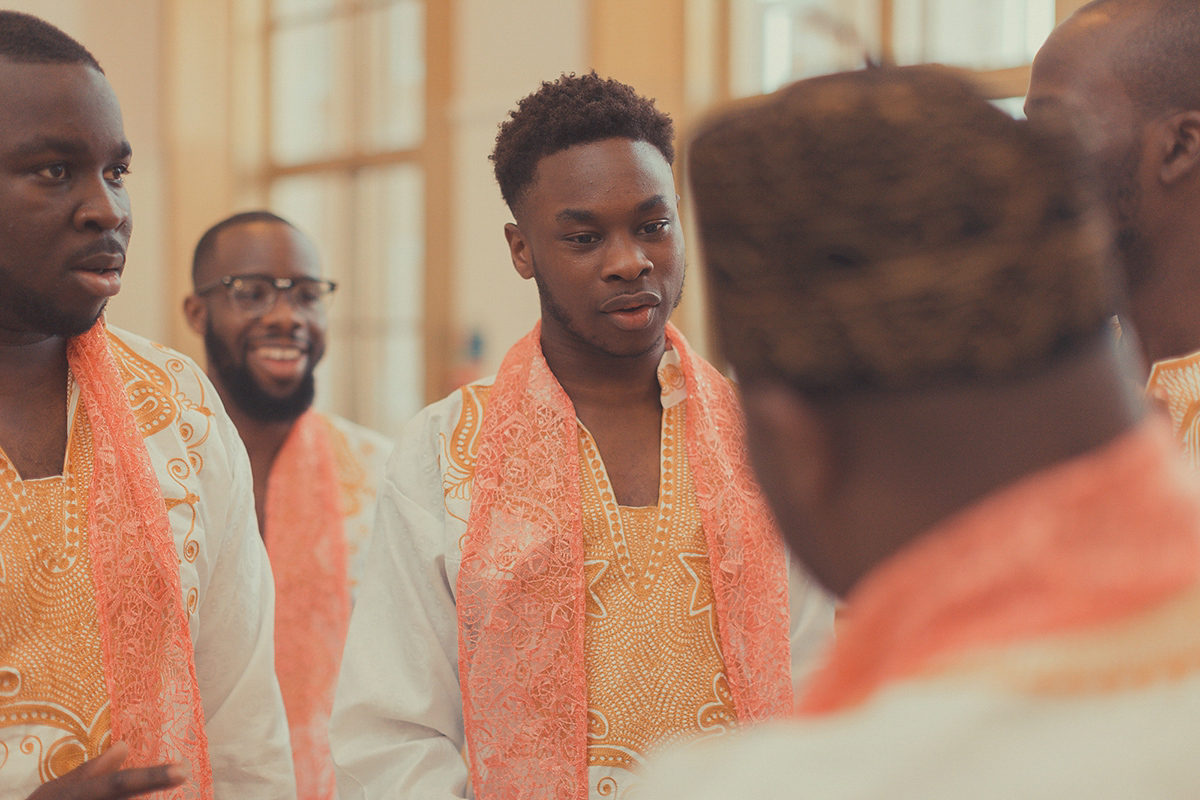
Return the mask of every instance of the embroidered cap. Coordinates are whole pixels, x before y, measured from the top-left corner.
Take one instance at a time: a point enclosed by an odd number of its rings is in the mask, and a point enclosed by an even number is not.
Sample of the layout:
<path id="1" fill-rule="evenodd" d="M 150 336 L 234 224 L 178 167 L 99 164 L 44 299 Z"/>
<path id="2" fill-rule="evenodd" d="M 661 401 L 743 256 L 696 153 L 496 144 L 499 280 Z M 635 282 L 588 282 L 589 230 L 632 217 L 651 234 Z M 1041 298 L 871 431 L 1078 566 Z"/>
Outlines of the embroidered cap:
<path id="1" fill-rule="evenodd" d="M 967 79 L 945 67 L 924 66 L 843 73 L 795 83 L 771 95 L 737 103 L 706 122 L 690 148 L 689 167 L 718 331 L 727 356 L 743 377 L 768 373 L 804 389 L 906 388 L 962 380 L 997 380 L 1027 372 L 1105 330 L 1117 297 L 1112 242 L 1107 219 L 1065 127 L 1052 129 L 1012 118 L 986 101 Z"/>

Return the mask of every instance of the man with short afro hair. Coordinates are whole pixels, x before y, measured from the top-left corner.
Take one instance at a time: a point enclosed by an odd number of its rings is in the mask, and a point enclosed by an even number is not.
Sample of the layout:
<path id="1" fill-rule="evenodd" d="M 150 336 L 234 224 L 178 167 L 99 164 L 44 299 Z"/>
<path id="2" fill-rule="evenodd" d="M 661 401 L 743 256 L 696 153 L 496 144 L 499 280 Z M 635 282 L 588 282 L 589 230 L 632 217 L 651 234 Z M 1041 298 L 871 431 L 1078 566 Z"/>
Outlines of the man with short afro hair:
<path id="1" fill-rule="evenodd" d="M 629 86 L 591 74 L 548 82 L 524 100 L 500 128 L 493 157 L 498 183 L 516 221 L 504 226 L 512 262 L 520 277 L 535 281 L 541 302 L 541 322 L 507 353 L 496 377 L 476 382 L 427 408 L 404 430 L 382 491 L 370 561 L 351 623 L 331 733 L 343 800 L 396 797 L 601 798 L 636 792 L 636 770 L 651 750 L 666 743 L 727 736 L 739 725 L 788 714 L 792 707 L 792 678 L 827 637 L 833 614 L 825 595 L 798 578 L 791 587 L 777 532 L 745 457 L 739 405 L 729 381 L 694 353 L 668 320 L 683 291 L 684 251 L 673 173 L 672 121 Z"/>

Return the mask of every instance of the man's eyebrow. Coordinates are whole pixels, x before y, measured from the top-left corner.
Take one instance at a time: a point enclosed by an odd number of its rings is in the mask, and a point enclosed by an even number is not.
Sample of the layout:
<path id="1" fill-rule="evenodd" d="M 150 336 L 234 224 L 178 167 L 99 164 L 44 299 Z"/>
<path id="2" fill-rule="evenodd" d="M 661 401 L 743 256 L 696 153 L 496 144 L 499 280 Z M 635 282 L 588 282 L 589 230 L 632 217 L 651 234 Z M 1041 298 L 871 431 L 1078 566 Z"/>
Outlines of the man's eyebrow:
<path id="1" fill-rule="evenodd" d="M 591 223 L 595 221 L 596 217 L 594 213 L 590 211 L 579 209 L 572 209 L 568 208 L 560 211 L 555 215 L 555 219 L 560 222 L 570 222 Z"/>
<path id="2" fill-rule="evenodd" d="M 659 206 L 662 206 L 666 204 L 666 196 L 659 194 L 648 199 L 639 204 L 636 208 L 636 212 L 643 213 L 649 211 Z"/>
<path id="3" fill-rule="evenodd" d="M 41 136 L 30 140 L 18 146 L 12 153 L 13 157 L 20 158 L 28 157 L 44 153 L 53 153 L 70 156 L 77 156 L 87 151 L 87 146 L 79 140 L 50 136 Z M 114 154 L 114 159 L 121 160 L 130 158 L 132 154 L 131 144 L 126 140 L 122 140 Z"/>
<path id="4" fill-rule="evenodd" d="M 562 222 L 569 222 L 592 223 L 597 219 L 593 212 L 585 210 L 568 208 L 560 211 L 554 216 L 556 220 Z M 634 210 L 638 213 L 644 213 L 666 204 L 666 197 L 660 194 L 651 197 L 638 204 Z"/>

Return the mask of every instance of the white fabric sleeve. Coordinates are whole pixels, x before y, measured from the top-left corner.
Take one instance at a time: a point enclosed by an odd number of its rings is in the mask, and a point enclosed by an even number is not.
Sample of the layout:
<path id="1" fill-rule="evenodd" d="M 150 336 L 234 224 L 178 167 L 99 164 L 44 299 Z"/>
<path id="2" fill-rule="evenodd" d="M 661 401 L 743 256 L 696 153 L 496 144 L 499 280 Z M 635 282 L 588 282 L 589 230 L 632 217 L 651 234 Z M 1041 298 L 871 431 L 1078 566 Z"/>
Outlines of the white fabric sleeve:
<path id="1" fill-rule="evenodd" d="M 264 546 L 257 529 L 249 462 L 236 430 L 220 408 L 216 411 L 217 447 L 224 446 L 225 453 L 207 453 L 210 467 L 223 458 L 228 460 L 227 485 L 208 485 L 210 496 L 226 498 L 225 508 L 209 508 L 207 535 L 209 568 L 198 611 L 199 627 L 194 646 L 198 682 L 204 708 L 215 800 L 291 800 L 297 797 L 286 717 L 274 669 L 274 586 Z"/>
<path id="2" fill-rule="evenodd" d="M 790 639 L 793 689 L 797 701 L 803 694 L 803 689 L 808 679 L 820 664 L 823 656 L 833 640 L 836 602 L 789 554 L 789 604 L 791 628 Z"/>
<path id="3" fill-rule="evenodd" d="M 468 797 L 467 771 L 462 754 L 464 734 L 457 665 L 458 637 L 452 570 L 447 570 L 447 548 L 446 515 L 437 455 L 440 451 L 436 428 L 424 413 L 411 424 L 394 452 L 380 491 L 368 561 L 351 621 L 331 723 L 331 743 L 341 800 L 382 800 L 401 797 L 434 800 Z"/>

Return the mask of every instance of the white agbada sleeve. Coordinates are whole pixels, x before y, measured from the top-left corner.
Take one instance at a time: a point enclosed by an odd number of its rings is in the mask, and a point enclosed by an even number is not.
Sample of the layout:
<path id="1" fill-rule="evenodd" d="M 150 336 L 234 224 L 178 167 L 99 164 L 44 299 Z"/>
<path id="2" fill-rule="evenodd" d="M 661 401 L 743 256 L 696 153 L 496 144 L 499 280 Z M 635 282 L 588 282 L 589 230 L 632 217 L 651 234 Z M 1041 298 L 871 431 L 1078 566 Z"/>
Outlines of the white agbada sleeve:
<path id="1" fill-rule="evenodd" d="M 457 394 L 426 410 L 408 426 L 394 451 L 381 489 L 367 565 L 351 621 L 331 725 L 331 742 L 341 800 L 412 798 L 431 800 L 468 797 L 467 770 L 462 754 L 464 732 L 457 664 L 458 652 L 457 614 L 454 594 L 458 568 L 457 539 L 466 524 L 447 515 L 440 462 L 440 422 L 457 419 Z"/>
<path id="2" fill-rule="evenodd" d="M 265 549 L 257 527 L 249 462 L 235 428 L 223 411 L 218 408 L 215 432 L 229 455 L 231 471 L 224 492 L 228 502 L 214 509 L 221 517 L 209 523 L 206 547 L 210 559 L 207 584 L 201 591 L 194 645 L 197 678 L 203 704 L 216 800 L 286 800 L 297 797 L 286 717 L 274 669 L 274 586 Z"/>

